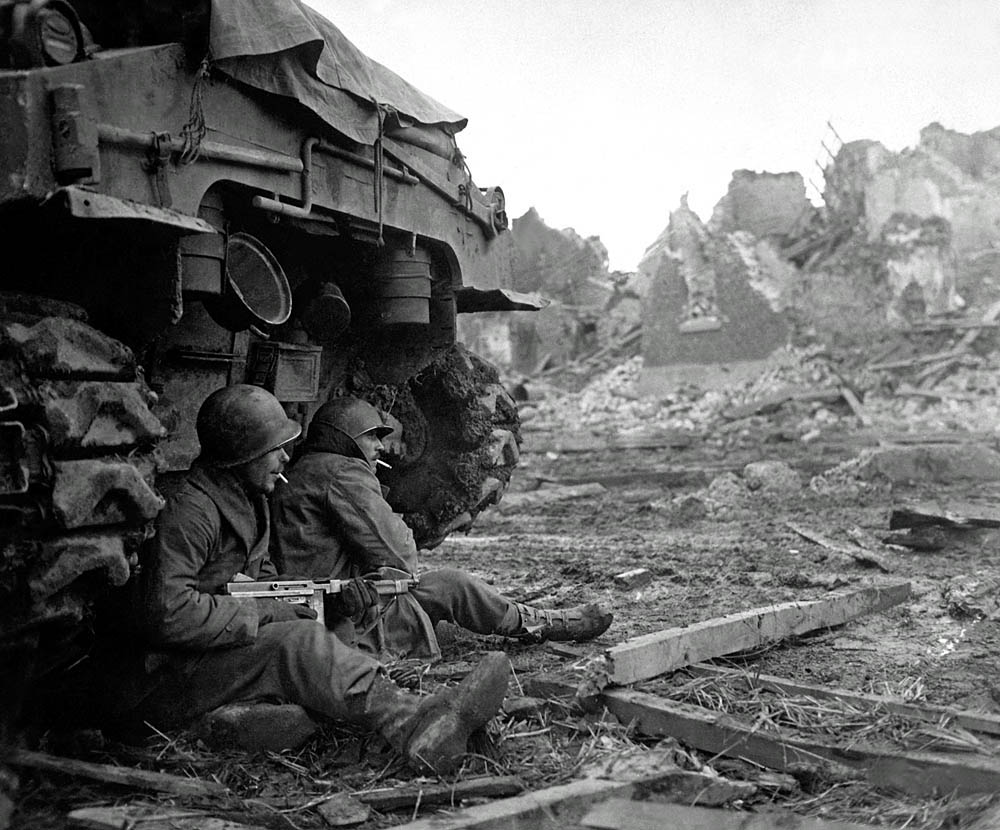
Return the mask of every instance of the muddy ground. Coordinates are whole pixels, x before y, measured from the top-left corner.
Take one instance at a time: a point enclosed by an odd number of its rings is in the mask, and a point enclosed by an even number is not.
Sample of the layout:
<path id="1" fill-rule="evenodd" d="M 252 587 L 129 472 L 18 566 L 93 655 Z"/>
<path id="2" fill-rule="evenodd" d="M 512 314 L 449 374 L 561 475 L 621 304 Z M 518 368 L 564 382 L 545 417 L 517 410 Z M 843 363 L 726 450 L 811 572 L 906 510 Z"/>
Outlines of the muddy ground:
<path id="1" fill-rule="evenodd" d="M 591 656 L 632 636 L 784 601 L 820 599 L 833 592 L 885 580 L 910 579 L 913 597 L 896 608 L 754 654 L 741 661 L 749 670 L 852 690 L 898 695 L 909 700 L 1000 713 L 991 691 L 1000 678 L 1000 623 L 988 617 L 995 608 L 955 601 L 975 578 L 978 585 L 1000 577 L 1000 556 L 991 531 L 947 540 L 943 549 L 926 553 L 881 545 L 894 504 L 928 498 L 958 498 L 990 505 L 1000 498 L 1000 485 L 866 486 L 818 494 L 807 486 L 811 476 L 850 458 L 874 442 L 869 434 L 843 432 L 805 445 L 760 421 L 753 429 L 690 440 L 687 445 L 561 453 L 551 450 L 567 434 L 525 429 L 522 460 L 506 500 L 514 504 L 525 493 L 564 484 L 602 482 L 607 489 L 598 495 L 484 512 L 474 529 L 424 553 L 424 567 L 457 566 L 478 574 L 515 599 L 555 608 L 594 599 L 613 606 L 616 621 L 597 642 L 570 646 L 529 646 L 493 638 L 477 638 L 451 628 L 440 632 L 446 659 L 424 675 L 425 689 L 458 678 L 479 651 L 501 648 L 509 653 L 516 673 L 509 693 L 517 696 L 523 679 L 541 670 L 580 679 Z M 413 778 L 379 742 L 326 723 L 321 734 L 299 751 L 260 756 L 209 751 L 192 735 L 153 735 L 145 745 L 126 747 L 93 732 L 47 738 L 42 748 L 91 760 L 134 765 L 226 783 L 234 798 L 210 803 L 150 795 L 53 776 L 26 774 L 22 780 L 22 827 L 58 827 L 65 812 L 84 805 L 147 802 L 192 807 L 269 827 L 326 827 L 319 808 L 331 794 L 434 781 Z M 554 703 L 525 719 L 502 717 L 467 765 L 465 775 L 517 774 L 531 790 L 564 783 L 604 760 L 654 746 L 625 724 Z M 965 826 L 983 805 L 982 799 L 921 798 L 876 792 L 860 781 L 812 782 L 742 804 L 745 809 L 776 809 L 897 827 L 930 828 Z M 774 492 L 733 487 L 748 462 L 783 460 L 802 477 Z M 874 551 L 889 573 L 806 540 L 786 523 L 814 530 L 850 549 L 849 531 Z M 443 808 L 427 805 L 371 814 L 362 827 L 394 826 Z M 692 751 L 684 755 L 695 768 L 704 764 L 731 777 L 752 777 L 753 769 Z M 613 576 L 635 568 L 647 568 L 655 578 L 638 590 L 616 587 Z M 833 717 L 826 738 L 847 743 L 857 739 L 858 721 L 841 728 Z M 646 688 L 662 695 L 689 678 L 650 681 Z M 985 736 L 971 739 L 982 753 L 995 751 Z M 896 748 L 919 748 L 912 737 Z M 712 479 L 732 474 L 709 489 Z"/>

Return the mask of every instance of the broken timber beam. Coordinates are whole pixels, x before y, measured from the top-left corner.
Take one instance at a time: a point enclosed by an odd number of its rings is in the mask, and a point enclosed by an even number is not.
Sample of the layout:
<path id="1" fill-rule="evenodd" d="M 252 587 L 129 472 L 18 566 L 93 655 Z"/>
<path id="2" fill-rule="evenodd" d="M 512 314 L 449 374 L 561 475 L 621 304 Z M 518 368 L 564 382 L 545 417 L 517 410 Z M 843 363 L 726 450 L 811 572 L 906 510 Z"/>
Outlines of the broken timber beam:
<path id="1" fill-rule="evenodd" d="M 611 798 L 593 807 L 580 822 L 583 827 L 601 830 L 693 830 L 773 830 L 777 828 L 784 830 L 870 830 L 871 825 L 840 821 L 832 821 L 802 816 L 783 810 L 767 810 L 763 812 L 749 812 L 713 809 L 652 801 L 634 801 L 618 798 Z"/>
<path id="2" fill-rule="evenodd" d="M 956 501 L 949 501 L 944 503 L 933 503 L 925 502 L 899 506 L 891 511 L 889 526 L 890 530 L 935 525 L 968 528 L 976 527 L 983 528 L 1000 528 L 1000 511 L 990 505 Z"/>
<path id="3" fill-rule="evenodd" d="M 840 625 L 865 614 L 881 611 L 903 602 L 910 594 L 910 583 L 903 582 L 839 593 L 822 600 L 786 603 L 758 608 L 694 624 L 636 637 L 607 650 L 605 654 L 608 680 L 611 684 L 625 685 L 646 680 L 690 664 L 759 647 L 808 632 Z"/>
<path id="4" fill-rule="evenodd" d="M 591 806 L 611 796 L 670 799 L 691 803 L 721 804 L 740 798 L 747 798 L 756 791 L 756 786 L 743 782 L 737 782 L 671 767 L 630 780 L 584 779 L 502 800 L 460 810 L 450 814 L 439 814 L 399 826 L 396 830 L 527 830 L 561 830 L 574 826 Z"/>
<path id="5" fill-rule="evenodd" d="M 131 827 L 143 830 L 267 830 L 263 826 L 256 824 L 245 824 L 209 815 L 203 811 L 194 811 L 160 806 L 153 804 L 138 804 L 103 807 L 80 808 L 69 813 L 67 817 L 69 827 L 85 830 L 126 830 Z"/>
<path id="6" fill-rule="evenodd" d="M 352 794 L 353 798 L 381 812 L 410 808 L 418 804 L 423 805 L 454 804 L 468 798 L 498 798 L 515 795 L 522 792 L 525 788 L 523 781 L 515 776 L 488 776 L 459 780 L 452 784 L 399 786 L 376 790 L 360 791 Z"/>
<path id="7" fill-rule="evenodd" d="M 813 684 L 806 684 L 770 675 L 727 669 L 703 664 L 691 665 L 685 670 L 697 676 L 708 676 L 741 680 L 751 687 L 780 693 L 798 695 L 819 699 L 838 700 L 853 705 L 881 710 L 915 720 L 935 724 L 947 723 L 974 732 L 1000 736 L 1000 715 L 959 710 L 937 705 L 906 703 L 886 696 L 855 692 Z"/>
<path id="8" fill-rule="evenodd" d="M 227 788 L 220 783 L 144 770 L 63 758 L 47 754 L 10 747 L 0 748 L 0 761 L 9 765 L 101 781 L 137 789 L 148 790 L 179 795 L 204 796 L 217 796 L 227 792 Z"/>
<path id="9" fill-rule="evenodd" d="M 928 797 L 949 794 L 968 795 L 997 791 L 1000 786 L 1000 761 L 992 757 L 968 754 L 957 756 L 875 749 L 856 745 L 844 747 L 754 727 L 730 715 L 636 691 L 623 689 L 607 689 L 595 699 L 623 723 L 632 724 L 639 733 L 651 737 L 672 737 L 686 745 L 712 754 L 744 759 L 776 771 L 793 771 L 803 765 L 840 771 L 853 771 L 873 786 Z M 525 685 L 537 694 L 572 696 L 577 692 L 575 684 L 537 675 L 533 682 Z"/>
<path id="10" fill-rule="evenodd" d="M 777 733 L 764 732 L 727 715 L 629 690 L 609 690 L 602 695 L 606 708 L 624 723 L 635 723 L 639 733 L 655 737 L 668 736 L 707 752 L 746 759 L 780 771 L 786 771 L 798 764 L 820 765 L 829 762 L 856 770 L 874 787 L 893 789 L 919 796 L 966 795 L 1000 791 L 1000 761 L 990 757 L 976 755 L 948 756 L 928 753 L 878 750 L 859 746 L 841 747 L 808 739 L 787 737 Z"/>

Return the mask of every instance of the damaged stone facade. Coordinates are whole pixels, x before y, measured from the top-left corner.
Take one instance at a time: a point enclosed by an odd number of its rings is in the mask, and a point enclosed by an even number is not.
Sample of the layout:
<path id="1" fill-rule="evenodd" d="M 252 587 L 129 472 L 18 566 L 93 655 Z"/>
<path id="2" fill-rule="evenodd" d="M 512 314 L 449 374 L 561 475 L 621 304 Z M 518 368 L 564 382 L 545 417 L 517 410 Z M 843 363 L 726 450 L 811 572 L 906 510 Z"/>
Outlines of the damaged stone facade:
<path id="1" fill-rule="evenodd" d="M 762 271 L 751 243 L 752 237 L 746 230 L 709 230 L 682 198 L 680 207 L 672 213 L 666 230 L 647 252 L 638 268 L 650 286 L 642 317 L 644 371 L 639 391 L 654 393 L 682 383 L 712 383 L 711 375 L 726 367 L 714 381 L 724 383 L 743 368 L 749 369 L 787 341 L 787 324 L 765 295 L 751 284 L 751 273 L 758 282 Z"/>
<path id="2" fill-rule="evenodd" d="M 843 144 L 825 169 L 824 203 L 817 207 L 808 201 L 800 174 L 737 171 L 707 225 L 682 200 L 663 233 L 648 251 L 639 269 L 650 286 L 643 323 L 644 388 L 651 393 L 666 383 L 698 378 L 697 366 L 721 367 L 720 383 L 749 363 L 764 358 L 797 331 L 831 344 L 866 347 L 892 329 L 905 329 L 922 321 L 987 306 L 1000 295 L 995 273 L 1000 254 L 1000 129 L 965 136 L 933 123 L 921 131 L 919 145 L 895 154 L 877 142 L 866 140 Z"/>
<path id="3" fill-rule="evenodd" d="M 625 315 L 637 321 L 639 299 L 623 288 L 624 276 L 608 273 L 608 251 L 598 237 L 583 238 L 572 229 L 559 230 L 547 226 L 536 210 L 532 209 L 512 222 L 512 231 L 515 245 L 514 290 L 540 294 L 553 302 L 540 313 L 463 315 L 459 322 L 461 340 L 488 359 L 508 369 L 514 374 L 525 374 L 544 369 L 547 365 L 562 364 L 597 348 L 608 337 L 612 337 L 625 308 L 635 307 Z"/>
<path id="4" fill-rule="evenodd" d="M 705 223 L 682 198 L 664 230 L 648 249 L 636 273 L 608 272 L 606 250 L 598 237 L 584 239 L 573 231 L 548 228 L 534 208 L 514 222 L 515 290 L 537 292 L 555 301 L 541 313 L 463 315 L 458 327 L 464 341 L 506 369 L 510 377 L 533 376 L 558 366 L 576 366 L 641 326 L 643 369 L 639 390 L 650 395 L 679 382 L 728 384 L 798 335 L 833 346 L 870 348 L 894 332 L 940 317 L 980 314 L 1000 297 L 1000 128 L 967 136 L 932 123 L 921 131 L 919 143 L 896 154 L 875 140 L 842 143 L 824 168 L 823 202 L 817 206 L 809 200 L 801 174 L 735 170 L 727 191 Z"/>

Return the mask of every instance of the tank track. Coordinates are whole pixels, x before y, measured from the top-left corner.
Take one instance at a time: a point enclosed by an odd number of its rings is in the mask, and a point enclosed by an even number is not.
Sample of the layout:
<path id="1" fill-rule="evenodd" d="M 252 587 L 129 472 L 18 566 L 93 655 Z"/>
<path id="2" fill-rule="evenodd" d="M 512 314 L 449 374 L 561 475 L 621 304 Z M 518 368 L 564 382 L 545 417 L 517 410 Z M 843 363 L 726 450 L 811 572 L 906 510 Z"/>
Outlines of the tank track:
<path id="1" fill-rule="evenodd" d="M 137 551 L 164 502 L 154 485 L 158 462 L 155 444 L 166 432 L 150 409 L 156 398 L 146 386 L 131 350 L 87 324 L 81 310 L 43 298 L 0 297 L 0 427 L 0 661 L 5 668 L 0 673 L 0 741 L 13 733 L 22 700 L 36 675 L 57 669 L 84 654 L 95 605 L 111 586 L 124 585 L 137 561 Z"/>

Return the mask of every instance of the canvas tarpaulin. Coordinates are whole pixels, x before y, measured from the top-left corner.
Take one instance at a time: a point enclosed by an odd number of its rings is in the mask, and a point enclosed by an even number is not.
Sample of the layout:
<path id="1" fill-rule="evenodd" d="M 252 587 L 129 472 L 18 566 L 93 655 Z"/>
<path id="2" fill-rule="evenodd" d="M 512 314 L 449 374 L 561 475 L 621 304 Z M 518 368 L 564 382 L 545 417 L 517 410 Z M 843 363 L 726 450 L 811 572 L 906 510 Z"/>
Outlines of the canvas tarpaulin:
<path id="1" fill-rule="evenodd" d="M 404 123 L 410 121 L 425 125 L 438 125 L 453 133 L 465 127 L 467 120 L 418 90 L 387 68 L 363 55 L 327 18 L 297 0 L 212 0 L 210 49 L 215 66 L 233 79 L 258 89 L 297 100 L 339 132 L 363 144 L 373 144 L 379 135 L 377 103 L 396 111 Z"/>

